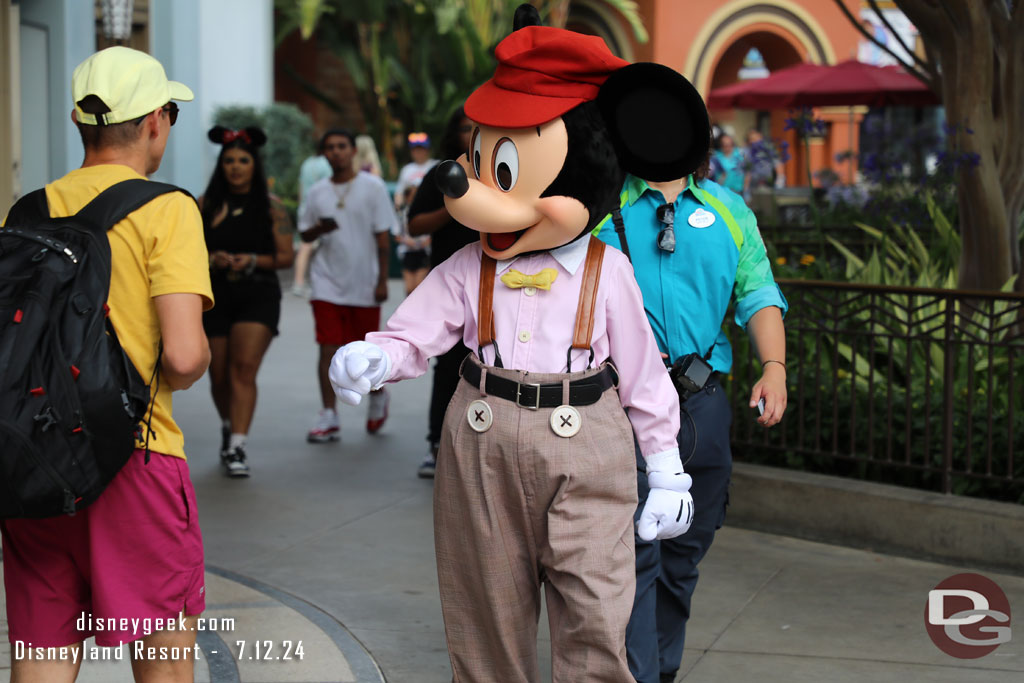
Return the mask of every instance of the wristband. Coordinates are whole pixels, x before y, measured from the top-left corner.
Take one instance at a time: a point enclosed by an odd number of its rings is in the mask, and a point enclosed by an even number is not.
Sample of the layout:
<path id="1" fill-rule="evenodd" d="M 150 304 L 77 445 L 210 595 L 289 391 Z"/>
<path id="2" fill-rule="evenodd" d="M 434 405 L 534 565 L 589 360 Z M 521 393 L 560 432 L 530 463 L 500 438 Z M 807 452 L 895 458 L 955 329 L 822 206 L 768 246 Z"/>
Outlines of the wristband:
<path id="1" fill-rule="evenodd" d="M 253 272 L 255 270 L 258 256 L 256 253 L 250 253 L 250 261 L 247 265 L 245 272 L 246 275 L 251 275 Z"/>
<path id="2" fill-rule="evenodd" d="M 770 359 L 768 360 L 762 361 L 762 369 L 769 363 L 776 363 L 782 366 L 785 372 L 786 370 L 786 366 L 784 362 L 778 360 Z"/>

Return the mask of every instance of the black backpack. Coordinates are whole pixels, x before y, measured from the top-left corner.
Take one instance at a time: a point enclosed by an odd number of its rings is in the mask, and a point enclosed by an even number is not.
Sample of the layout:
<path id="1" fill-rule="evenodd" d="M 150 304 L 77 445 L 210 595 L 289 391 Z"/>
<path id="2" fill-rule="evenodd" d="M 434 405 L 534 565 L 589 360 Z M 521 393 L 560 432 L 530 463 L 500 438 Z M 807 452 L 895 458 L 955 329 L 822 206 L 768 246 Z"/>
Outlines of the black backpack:
<path id="1" fill-rule="evenodd" d="M 40 518 L 74 513 L 95 501 L 132 454 L 150 398 L 150 389 L 121 348 L 107 308 L 111 271 L 111 252 L 106 230 L 159 195 L 182 190 L 170 185 L 133 178 L 106 189 L 73 217 L 50 218 L 44 189 L 28 194 L 16 203 L 0 231 L 0 518 Z"/>

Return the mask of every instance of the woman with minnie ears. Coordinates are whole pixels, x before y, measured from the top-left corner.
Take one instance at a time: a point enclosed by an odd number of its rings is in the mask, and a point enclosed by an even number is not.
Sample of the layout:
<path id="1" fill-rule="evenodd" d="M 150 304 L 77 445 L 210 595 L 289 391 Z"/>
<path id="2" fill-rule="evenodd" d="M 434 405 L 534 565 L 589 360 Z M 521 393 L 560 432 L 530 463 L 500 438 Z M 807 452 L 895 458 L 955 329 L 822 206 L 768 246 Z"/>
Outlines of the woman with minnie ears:
<path id="1" fill-rule="evenodd" d="M 245 453 L 247 435 L 254 412 L 257 392 L 255 378 L 263 357 L 277 331 L 280 313 L 281 290 L 275 270 L 292 266 L 294 255 L 287 215 L 281 207 L 272 203 L 258 150 L 266 141 L 265 133 L 255 126 L 235 131 L 217 125 L 208 132 L 210 141 L 223 145 L 212 177 L 200 201 L 216 306 L 204 314 L 203 321 L 211 350 L 210 376 L 212 397 L 222 422 L 221 462 L 229 477 L 248 477 L 250 472 Z"/>

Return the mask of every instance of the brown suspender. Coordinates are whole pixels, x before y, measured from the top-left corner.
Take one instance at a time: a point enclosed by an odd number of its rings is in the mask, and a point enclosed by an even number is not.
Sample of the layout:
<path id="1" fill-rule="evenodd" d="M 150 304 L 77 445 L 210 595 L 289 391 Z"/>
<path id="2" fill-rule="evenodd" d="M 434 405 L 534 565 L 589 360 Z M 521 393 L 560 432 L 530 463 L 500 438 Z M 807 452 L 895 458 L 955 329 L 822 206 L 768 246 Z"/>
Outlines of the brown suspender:
<path id="1" fill-rule="evenodd" d="M 604 242 L 591 236 L 587 252 L 576 317 L 573 341 L 567 355 L 571 357 L 571 349 L 591 349 L 591 361 L 593 356 L 591 342 L 594 326 L 594 311 L 605 246 Z M 478 338 L 479 352 L 482 356 L 483 346 L 495 343 L 495 334 L 493 315 L 493 293 L 496 270 L 496 261 L 484 252 L 481 259 L 478 318 Z M 500 357 L 495 344 L 496 364 L 500 363 Z"/>
<path id="2" fill-rule="evenodd" d="M 493 343 L 495 336 L 493 318 L 493 292 L 496 269 L 496 261 L 486 253 L 482 253 L 478 307 L 478 343 L 481 348 L 485 345 Z"/>
<path id="3" fill-rule="evenodd" d="M 581 349 L 590 349 L 594 325 L 594 311 L 598 286 L 602 267 L 605 243 L 591 236 L 587 252 L 584 276 L 580 291 L 572 348 Z"/>

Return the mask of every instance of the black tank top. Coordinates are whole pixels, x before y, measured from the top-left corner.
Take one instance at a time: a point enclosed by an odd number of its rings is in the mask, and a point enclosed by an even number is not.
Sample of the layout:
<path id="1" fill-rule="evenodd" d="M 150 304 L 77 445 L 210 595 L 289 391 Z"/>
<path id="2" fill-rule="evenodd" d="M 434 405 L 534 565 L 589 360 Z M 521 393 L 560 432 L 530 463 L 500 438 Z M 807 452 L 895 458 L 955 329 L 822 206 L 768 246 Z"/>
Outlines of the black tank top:
<path id="1" fill-rule="evenodd" d="M 252 206 L 251 195 L 229 195 L 227 196 L 228 210 L 227 216 L 214 227 L 204 222 L 204 235 L 208 251 L 225 251 L 233 253 L 277 254 L 270 214 L 260 216 L 258 211 Z"/>

